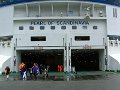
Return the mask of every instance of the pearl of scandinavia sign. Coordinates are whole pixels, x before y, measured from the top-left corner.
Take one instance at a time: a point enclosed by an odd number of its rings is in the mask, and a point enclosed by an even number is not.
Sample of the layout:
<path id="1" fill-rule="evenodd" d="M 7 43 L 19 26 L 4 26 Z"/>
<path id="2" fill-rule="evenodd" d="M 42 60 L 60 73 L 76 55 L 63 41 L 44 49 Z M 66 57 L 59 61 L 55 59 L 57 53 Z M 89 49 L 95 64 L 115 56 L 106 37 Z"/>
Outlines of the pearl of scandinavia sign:
<path id="1" fill-rule="evenodd" d="M 77 21 L 73 20 L 68 20 L 70 21 L 64 20 L 54 20 L 56 21 L 51 20 L 49 21 L 31 21 L 31 25 L 89 25 L 89 21 L 81 20 L 75 20 Z"/>

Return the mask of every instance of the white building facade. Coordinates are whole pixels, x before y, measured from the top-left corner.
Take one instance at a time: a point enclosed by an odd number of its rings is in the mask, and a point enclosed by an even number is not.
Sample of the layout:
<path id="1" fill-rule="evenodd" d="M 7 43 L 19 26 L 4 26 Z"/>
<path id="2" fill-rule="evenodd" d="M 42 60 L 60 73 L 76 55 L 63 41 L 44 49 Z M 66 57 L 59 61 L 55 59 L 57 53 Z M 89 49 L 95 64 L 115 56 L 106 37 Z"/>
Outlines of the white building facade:
<path id="1" fill-rule="evenodd" d="M 46 65 L 50 65 L 50 71 L 57 71 L 58 65 L 62 65 L 64 69 L 63 71 L 71 72 L 74 67 L 76 71 L 86 71 L 98 70 L 96 71 L 103 70 L 101 71 L 110 70 L 120 70 L 120 63 L 119 65 L 120 57 L 119 59 L 120 53 L 120 32 L 119 28 L 120 20 L 120 9 L 118 6 L 114 6 L 106 4 L 97 3 L 85 1 L 36 1 L 32 2 L 29 2 L 11 5 L 5 6 L 0 8 L 0 46 L 0 56 L 1 62 L 0 71 L 3 72 L 6 66 L 10 66 L 11 70 L 19 72 L 18 65 L 22 62 L 26 63 L 27 67 L 29 68 L 35 63 Z"/>

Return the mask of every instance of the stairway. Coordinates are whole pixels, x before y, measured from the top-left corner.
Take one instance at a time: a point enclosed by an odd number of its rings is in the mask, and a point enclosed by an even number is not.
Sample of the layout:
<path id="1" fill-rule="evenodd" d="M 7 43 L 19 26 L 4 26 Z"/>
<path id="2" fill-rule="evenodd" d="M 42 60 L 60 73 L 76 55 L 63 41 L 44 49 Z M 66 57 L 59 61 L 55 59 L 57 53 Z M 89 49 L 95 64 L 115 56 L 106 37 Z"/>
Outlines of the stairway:
<path id="1" fill-rule="evenodd" d="M 7 65 L 5 63 L 11 64 L 10 63 L 6 61 L 10 61 L 10 58 L 11 56 L 0 55 L 0 76 L 4 70 L 4 69 Z M 5 65 L 6 65 L 6 66 L 5 67 Z M 8 66 L 9 66 L 9 65 L 8 64 Z"/>
<path id="2" fill-rule="evenodd" d="M 115 71 L 120 70 L 120 54 L 113 54 L 109 55 L 109 68 L 110 70 L 114 70 Z"/>

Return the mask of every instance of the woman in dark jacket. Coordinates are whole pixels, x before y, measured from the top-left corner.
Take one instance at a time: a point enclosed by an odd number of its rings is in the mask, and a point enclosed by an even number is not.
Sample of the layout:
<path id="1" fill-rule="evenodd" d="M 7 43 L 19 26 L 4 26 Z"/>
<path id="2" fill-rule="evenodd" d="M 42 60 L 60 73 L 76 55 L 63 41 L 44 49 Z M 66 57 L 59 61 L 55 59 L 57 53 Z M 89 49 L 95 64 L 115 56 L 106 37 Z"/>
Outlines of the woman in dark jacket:
<path id="1" fill-rule="evenodd" d="M 10 70 L 9 66 L 6 66 L 5 70 L 5 74 L 8 81 L 9 78 Z"/>

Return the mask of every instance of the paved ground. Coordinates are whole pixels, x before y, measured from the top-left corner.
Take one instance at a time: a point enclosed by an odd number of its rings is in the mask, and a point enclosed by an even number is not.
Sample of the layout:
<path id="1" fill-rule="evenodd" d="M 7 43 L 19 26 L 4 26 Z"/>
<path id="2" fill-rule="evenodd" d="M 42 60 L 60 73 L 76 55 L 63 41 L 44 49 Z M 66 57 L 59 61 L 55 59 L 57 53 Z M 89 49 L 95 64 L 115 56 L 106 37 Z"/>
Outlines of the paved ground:
<path id="1" fill-rule="evenodd" d="M 91 73 L 87 72 L 82 72 L 80 76 L 85 78 L 80 78 L 68 81 L 66 79 L 62 81 L 46 80 L 39 80 L 41 79 L 34 81 L 36 80 L 29 80 L 25 81 L 21 80 L 12 80 L 14 79 L 9 80 L 5 80 L 4 76 L 1 76 L 0 79 L 1 80 L 0 83 L 0 90 L 120 90 L 120 74 L 118 73 L 114 73 L 98 72 Z M 103 75 L 104 77 L 99 78 L 99 76 L 100 76 Z M 94 76 L 96 77 L 97 75 L 97 78 L 93 78 Z M 11 78 L 13 78 L 12 75 Z M 92 77 L 92 78 L 90 77 L 91 75 Z"/>

